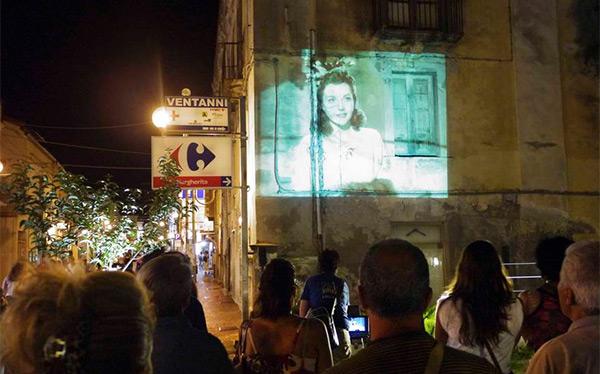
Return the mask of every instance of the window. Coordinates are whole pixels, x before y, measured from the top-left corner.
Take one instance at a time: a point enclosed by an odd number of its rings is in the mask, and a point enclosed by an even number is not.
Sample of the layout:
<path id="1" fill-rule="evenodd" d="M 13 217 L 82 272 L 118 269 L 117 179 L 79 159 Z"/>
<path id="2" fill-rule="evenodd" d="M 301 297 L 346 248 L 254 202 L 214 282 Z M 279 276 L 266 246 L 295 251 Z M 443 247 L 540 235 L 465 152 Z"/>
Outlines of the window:
<path id="1" fill-rule="evenodd" d="M 454 42 L 462 38 L 462 0 L 373 0 L 375 5 L 376 27 L 381 37 L 388 38 L 395 38 L 409 40 L 446 41 Z"/>
<path id="2" fill-rule="evenodd" d="M 438 109 L 437 97 L 435 87 L 437 87 L 435 72 L 418 73 L 412 72 L 395 72 L 391 81 L 393 105 L 394 152 L 395 156 L 440 156 Z"/>

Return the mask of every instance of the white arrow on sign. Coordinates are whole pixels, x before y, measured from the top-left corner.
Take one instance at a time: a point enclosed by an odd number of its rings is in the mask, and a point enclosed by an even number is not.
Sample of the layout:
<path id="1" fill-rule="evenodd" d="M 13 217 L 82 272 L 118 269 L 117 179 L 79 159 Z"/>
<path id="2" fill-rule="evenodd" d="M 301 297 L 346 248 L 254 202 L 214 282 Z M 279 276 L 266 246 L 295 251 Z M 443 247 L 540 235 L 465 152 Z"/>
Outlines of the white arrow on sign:
<path id="1" fill-rule="evenodd" d="M 231 178 L 227 177 L 223 180 L 222 184 L 223 182 L 223 184 L 228 187 L 230 186 L 232 182 L 231 183 Z"/>

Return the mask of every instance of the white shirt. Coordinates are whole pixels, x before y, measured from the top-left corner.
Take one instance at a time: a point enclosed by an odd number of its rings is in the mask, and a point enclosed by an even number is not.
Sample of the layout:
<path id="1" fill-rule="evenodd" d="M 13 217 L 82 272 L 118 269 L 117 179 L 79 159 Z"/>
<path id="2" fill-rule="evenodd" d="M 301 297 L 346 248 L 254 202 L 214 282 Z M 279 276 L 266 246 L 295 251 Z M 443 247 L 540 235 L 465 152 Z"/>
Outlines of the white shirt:
<path id="1" fill-rule="evenodd" d="M 462 321 L 460 310 L 462 303 L 460 299 L 456 304 L 453 300 L 447 299 L 448 295 L 444 295 L 438 300 L 437 307 L 437 317 L 442 327 L 448 335 L 447 346 L 473 354 L 486 359 L 492 364 L 494 364 L 492 359 L 487 349 L 483 346 L 471 346 L 463 345 L 459 340 Z M 508 373 L 511 371 L 510 362 L 513 349 L 524 318 L 523 308 L 520 301 L 516 300 L 508 307 L 507 314 L 508 318 L 507 323 L 507 331 L 502 331 L 499 336 L 499 341 L 497 345 L 490 345 L 503 373 Z"/>
<path id="2" fill-rule="evenodd" d="M 377 178 L 381 168 L 384 150 L 384 146 L 381 136 L 376 129 L 361 127 L 357 129 L 350 128 L 343 130 L 333 125 L 333 130 L 331 134 L 322 138 L 321 146 L 322 154 L 323 190 L 336 191 L 350 189 L 353 183 L 370 183 Z M 310 190 L 310 169 L 311 165 L 310 142 L 310 135 L 304 137 L 293 153 L 295 158 L 294 163 L 296 167 L 293 177 L 293 189 L 297 191 Z"/>

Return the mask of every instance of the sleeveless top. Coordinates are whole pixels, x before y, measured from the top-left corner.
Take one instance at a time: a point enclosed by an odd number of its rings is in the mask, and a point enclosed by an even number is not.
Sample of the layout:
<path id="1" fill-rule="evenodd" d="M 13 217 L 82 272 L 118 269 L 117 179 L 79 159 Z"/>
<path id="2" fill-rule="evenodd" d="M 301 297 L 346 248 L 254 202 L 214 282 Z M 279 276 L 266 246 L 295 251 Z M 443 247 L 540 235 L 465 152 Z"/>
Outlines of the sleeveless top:
<path id="1" fill-rule="evenodd" d="M 442 328 L 447 332 L 448 336 L 447 346 L 484 358 L 493 365 L 494 361 L 489 351 L 485 346 L 475 345 L 471 346 L 463 344 L 460 340 L 460 331 L 462 326 L 463 320 L 461 312 L 463 303 L 460 299 L 455 301 L 445 294 L 440 297 L 437 306 L 437 317 Z M 517 299 L 507 307 L 506 311 L 508 319 L 506 321 L 506 331 L 501 331 L 498 336 L 498 344 L 490 346 L 500 366 L 503 373 L 509 373 L 511 370 L 511 356 L 517 338 L 521 329 L 524 316 L 521 300 Z"/>
<path id="2" fill-rule="evenodd" d="M 291 353 L 282 355 L 265 355 L 260 353 L 257 349 L 252 336 L 251 323 L 247 327 L 247 338 L 253 353 L 246 355 L 243 373 L 270 374 L 307 374 L 316 373 L 316 358 L 305 357 L 306 339 L 304 336 L 300 344 L 302 345 L 300 350 L 301 354 L 297 355 L 299 339 L 306 320 L 302 320 L 296 331 L 293 342 L 294 349 Z"/>
<path id="3" fill-rule="evenodd" d="M 542 286 L 537 289 L 540 295 L 540 302 L 534 312 L 525 317 L 522 330 L 522 334 L 530 347 L 537 351 L 544 343 L 553 338 L 566 332 L 572 322 L 561 312 L 559 300 L 556 291 L 549 290 L 547 287 Z"/>

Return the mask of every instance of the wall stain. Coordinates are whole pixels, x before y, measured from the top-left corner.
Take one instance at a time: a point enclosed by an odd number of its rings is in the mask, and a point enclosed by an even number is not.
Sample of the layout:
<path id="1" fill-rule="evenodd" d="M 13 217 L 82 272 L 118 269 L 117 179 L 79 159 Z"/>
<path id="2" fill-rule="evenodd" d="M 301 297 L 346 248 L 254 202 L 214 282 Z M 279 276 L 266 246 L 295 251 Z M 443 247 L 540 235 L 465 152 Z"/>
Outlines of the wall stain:
<path id="1" fill-rule="evenodd" d="M 556 145 L 558 144 L 551 142 L 546 142 L 532 141 L 528 141 L 530 142 L 526 142 L 526 144 L 533 148 L 537 150 L 544 148 L 549 148 L 558 146 Z"/>

